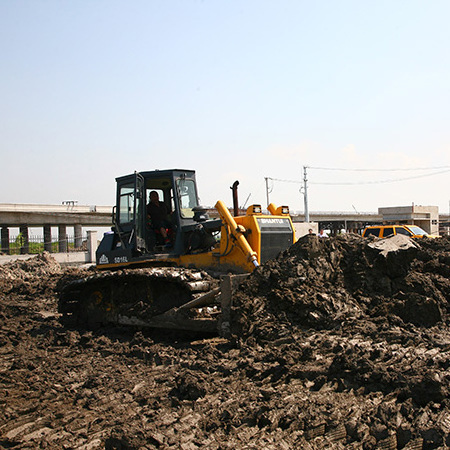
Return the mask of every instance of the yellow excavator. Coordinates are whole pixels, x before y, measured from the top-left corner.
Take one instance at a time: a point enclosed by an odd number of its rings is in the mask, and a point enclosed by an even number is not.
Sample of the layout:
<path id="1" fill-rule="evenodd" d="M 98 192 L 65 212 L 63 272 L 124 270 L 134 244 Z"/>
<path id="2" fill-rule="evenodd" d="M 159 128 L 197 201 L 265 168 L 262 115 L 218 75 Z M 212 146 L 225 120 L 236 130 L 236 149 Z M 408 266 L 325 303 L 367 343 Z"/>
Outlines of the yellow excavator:
<path id="1" fill-rule="evenodd" d="M 91 325 L 109 323 L 147 327 L 169 328 L 202 331 L 217 331 L 224 335 L 229 325 L 231 305 L 231 293 L 235 285 L 247 274 L 295 242 L 295 231 L 287 206 L 277 207 L 271 203 L 268 207 L 269 214 L 264 214 L 260 205 L 250 205 L 244 214 L 239 211 L 237 197 L 237 180 L 233 185 L 233 215 L 222 201 L 218 201 L 212 213 L 199 204 L 195 174 L 193 170 L 174 169 L 140 172 L 116 178 L 117 188 L 116 205 L 113 209 L 113 225 L 110 232 L 105 233 L 96 253 L 96 271 L 92 276 L 67 283 L 61 291 L 59 309 L 64 319 Z M 149 206 L 151 194 L 156 195 L 167 215 L 162 229 L 161 224 L 152 222 Z"/>

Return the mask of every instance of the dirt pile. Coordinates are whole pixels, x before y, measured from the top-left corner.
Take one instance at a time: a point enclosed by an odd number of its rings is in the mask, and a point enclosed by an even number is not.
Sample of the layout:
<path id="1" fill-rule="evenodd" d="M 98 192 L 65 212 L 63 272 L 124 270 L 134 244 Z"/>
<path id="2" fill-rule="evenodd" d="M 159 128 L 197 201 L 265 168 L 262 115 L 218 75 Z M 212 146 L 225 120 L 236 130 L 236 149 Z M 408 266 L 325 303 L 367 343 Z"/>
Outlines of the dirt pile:
<path id="1" fill-rule="evenodd" d="M 407 239 L 367 240 L 351 235 L 333 239 L 304 238 L 274 260 L 257 269 L 242 286 L 235 299 L 233 331 L 237 337 L 231 340 L 107 327 L 95 332 L 62 326 L 56 312 L 59 281 L 79 275 L 76 269 L 63 269 L 48 256 L 0 267 L 0 448 L 163 449 L 299 449 L 433 449 L 450 447 L 450 336 L 448 302 L 450 298 L 450 239 L 413 242 Z"/>
<path id="2" fill-rule="evenodd" d="M 85 276 L 90 272 L 89 270 L 71 267 L 63 269 L 57 261 L 47 252 L 32 258 L 25 260 L 19 260 L 6 264 L 0 266 L 0 298 L 9 295 L 27 298 L 33 295 L 40 297 L 46 297 L 46 293 L 53 295 L 57 284 L 61 278 L 69 279 L 73 279 Z"/>
<path id="3" fill-rule="evenodd" d="M 313 327 L 318 330 L 335 328 L 351 320 L 382 318 L 396 320 L 393 316 L 417 325 L 431 326 L 441 321 L 448 308 L 447 301 L 450 295 L 450 286 L 448 280 L 450 273 L 448 239 L 439 239 L 440 246 L 433 241 L 415 242 L 402 235 L 383 240 L 362 238 L 357 235 L 344 235 L 334 239 L 319 239 L 314 236 L 306 236 L 279 256 L 254 272 L 235 300 L 235 317 L 240 317 L 240 324 L 235 331 L 240 335 L 252 335 L 266 341 L 277 338 L 285 326 Z"/>

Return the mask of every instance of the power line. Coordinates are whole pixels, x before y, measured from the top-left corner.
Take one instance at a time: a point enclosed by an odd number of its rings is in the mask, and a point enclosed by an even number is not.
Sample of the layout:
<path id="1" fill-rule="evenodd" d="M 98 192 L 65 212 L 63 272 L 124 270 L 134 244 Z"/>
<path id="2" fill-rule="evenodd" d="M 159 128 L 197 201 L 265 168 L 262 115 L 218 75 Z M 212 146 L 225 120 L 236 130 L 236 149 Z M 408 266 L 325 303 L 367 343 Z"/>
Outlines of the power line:
<path id="1" fill-rule="evenodd" d="M 274 178 L 268 177 L 264 177 L 267 179 L 274 181 L 284 182 L 291 183 L 301 184 L 302 182 L 303 181 L 287 180 Z"/>
<path id="2" fill-rule="evenodd" d="M 339 171 L 357 171 L 376 172 L 399 171 L 406 171 L 429 170 L 433 170 L 450 169 L 450 166 L 427 167 L 419 168 L 407 168 L 385 169 L 375 169 L 353 168 L 355 169 L 347 168 L 328 168 L 324 167 L 306 166 L 307 168 L 312 169 L 318 170 Z"/>
<path id="3" fill-rule="evenodd" d="M 346 185 L 361 185 L 380 184 L 405 181 L 432 176 L 450 172 L 450 166 L 443 166 L 424 168 L 396 169 L 356 169 L 334 168 L 327 168 L 303 166 L 304 172 L 303 187 L 300 188 L 300 192 L 302 192 L 304 196 L 305 210 L 305 221 L 309 221 L 307 190 L 307 168 L 322 170 L 343 171 L 383 172 L 387 171 L 392 172 L 396 171 L 431 170 L 436 172 L 429 173 L 408 177 L 383 180 L 356 182 L 312 182 L 309 184 L 316 185 L 341 186 Z M 268 177 L 265 176 L 267 201 L 269 204 L 269 191 L 268 180 L 289 183 L 301 184 L 303 181 L 281 179 Z M 273 190 L 273 183 L 272 185 L 270 192 Z M 437 173 L 436 170 L 440 170 Z"/>
<path id="4" fill-rule="evenodd" d="M 405 181 L 437 175 L 449 172 L 450 170 L 450 166 L 443 166 L 431 168 L 400 169 L 356 169 L 334 168 L 324 168 L 307 166 L 307 168 L 314 169 L 337 171 L 370 171 L 374 172 L 395 171 L 431 170 L 446 169 L 436 172 L 408 177 L 373 181 L 351 182 L 311 182 L 308 184 L 317 185 L 354 185 L 377 184 L 381 184 L 394 182 Z M 299 180 L 290 180 L 267 177 L 265 178 L 274 181 L 289 183 L 302 184 L 303 182 Z"/>
<path id="5" fill-rule="evenodd" d="M 414 176 L 402 178 L 390 179 L 374 181 L 352 182 L 312 182 L 309 184 L 318 185 L 358 185 L 377 184 L 381 184 L 395 182 L 405 181 L 410 180 L 427 177 L 449 172 L 450 168 L 442 171 Z"/>

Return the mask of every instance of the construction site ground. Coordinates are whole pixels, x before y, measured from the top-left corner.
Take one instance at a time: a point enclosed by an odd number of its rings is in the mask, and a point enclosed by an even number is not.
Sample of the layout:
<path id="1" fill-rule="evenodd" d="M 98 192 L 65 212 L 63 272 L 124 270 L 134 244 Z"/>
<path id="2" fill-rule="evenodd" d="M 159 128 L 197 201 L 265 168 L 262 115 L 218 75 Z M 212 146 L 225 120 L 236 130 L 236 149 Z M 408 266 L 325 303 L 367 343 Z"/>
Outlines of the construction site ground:
<path id="1" fill-rule="evenodd" d="M 58 291 L 65 280 L 90 274 L 88 269 L 62 267 L 48 254 L 0 266 L 0 448 L 5 449 L 282 449 L 440 449 L 450 448 L 450 238 L 411 240 L 401 235 L 380 241 L 349 234 L 327 239 L 307 236 L 250 275 L 235 294 L 230 338 L 110 326 L 92 330 L 64 325 L 57 311 Z"/>

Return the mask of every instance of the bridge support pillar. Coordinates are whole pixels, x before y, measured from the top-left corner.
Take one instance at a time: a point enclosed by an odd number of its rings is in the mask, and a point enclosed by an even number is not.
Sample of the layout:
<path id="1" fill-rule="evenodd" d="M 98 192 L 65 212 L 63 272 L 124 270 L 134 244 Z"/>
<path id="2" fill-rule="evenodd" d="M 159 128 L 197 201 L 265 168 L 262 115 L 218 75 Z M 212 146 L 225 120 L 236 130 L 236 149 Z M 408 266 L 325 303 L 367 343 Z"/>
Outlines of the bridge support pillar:
<path id="1" fill-rule="evenodd" d="M 89 262 L 95 262 L 96 260 L 97 240 L 97 231 L 88 231 L 87 234 L 87 246 L 88 250 Z"/>
<path id="2" fill-rule="evenodd" d="M 21 236 L 21 243 L 20 254 L 28 254 L 29 252 L 29 240 L 28 229 L 28 225 L 24 224 L 19 226 L 19 228 Z"/>
<path id="3" fill-rule="evenodd" d="M 78 224 L 74 225 L 74 242 L 75 248 L 80 248 L 82 245 L 82 226 L 81 224 Z"/>
<path id="4" fill-rule="evenodd" d="M 64 225 L 59 225 L 58 228 L 58 247 L 59 247 L 58 251 L 61 253 L 65 253 L 68 251 L 67 238 L 66 226 Z"/>
<path id="5" fill-rule="evenodd" d="M 2 252 L 9 255 L 10 253 L 10 248 L 9 237 L 10 239 L 9 232 L 9 228 L 7 227 L 2 227 L 1 230 L 1 252 Z"/>
<path id="6" fill-rule="evenodd" d="M 44 242 L 44 250 L 50 252 L 52 252 L 52 240 L 51 229 L 51 225 L 47 224 L 43 226 Z"/>

